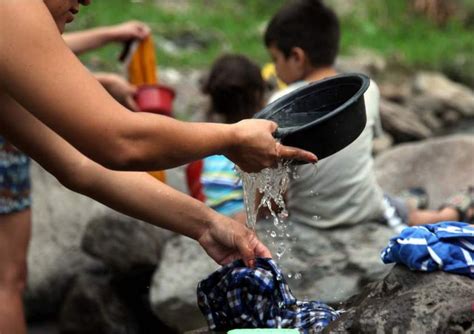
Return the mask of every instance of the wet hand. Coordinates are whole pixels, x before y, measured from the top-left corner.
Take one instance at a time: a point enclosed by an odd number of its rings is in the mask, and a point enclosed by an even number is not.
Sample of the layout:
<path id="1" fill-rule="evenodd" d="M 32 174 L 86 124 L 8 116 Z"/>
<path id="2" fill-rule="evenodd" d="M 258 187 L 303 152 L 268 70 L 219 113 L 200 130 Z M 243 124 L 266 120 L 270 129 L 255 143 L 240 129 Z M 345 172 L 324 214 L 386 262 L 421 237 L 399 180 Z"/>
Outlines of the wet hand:
<path id="1" fill-rule="evenodd" d="M 257 172 L 264 168 L 272 167 L 276 166 L 279 160 L 295 160 L 313 163 L 317 162 L 317 158 L 313 153 L 294 147 L 285 146 L 277 142 L 273 136 L 277 128 L 277 124 L 273 122 L 266 120 L 249 119 L 233 124 L 236 139 L 235 143 L 228 151 L 226 156 L 240 167 L 243 171 L 250 172 Z"/>
<path id="2" fill-rule="evenodd" d="M 242 224 L 225 216 L 221 216 L 220 220 L 214 223 L 211 223 L 197 239 L 200 244 L 205 250 L 209 256 L 215 260 L 219 265 L 224 265 L 241 258 L 248 267 L 255 267 L 255 259 L 258 257 L 270 258 L 272 253 L 259 241 L 255 233 Z"/>

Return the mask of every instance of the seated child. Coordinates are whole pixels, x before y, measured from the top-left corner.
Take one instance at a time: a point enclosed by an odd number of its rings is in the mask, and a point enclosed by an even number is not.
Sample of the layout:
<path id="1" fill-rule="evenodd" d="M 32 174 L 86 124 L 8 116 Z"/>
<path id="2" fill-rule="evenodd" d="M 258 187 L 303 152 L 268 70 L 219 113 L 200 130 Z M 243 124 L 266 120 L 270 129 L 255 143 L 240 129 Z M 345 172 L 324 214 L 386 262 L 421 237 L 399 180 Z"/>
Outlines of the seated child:
<path id="1" fill-rule="evenodd" d="M 209 119 L 216 121 L 222 121 L 226 123 L 234 123 L 251 117 L 264 106 L 265 83 L 261 75 L 259 66 L 243 55 L 228 54 L 222 56 L 215 61 L 202 88 L 203 93 L 209 96 L 210 102 Z M 234 164 L 223 155 L 214 155 L 189 165 L 187 171 L 188 183 L 193 196 L 204 201 L 209 206 L 219 212 L 242 222 L 246 221 L 243 199 L 243 191 L 239 176 L 236 172 Z"/>
<path id="2" fill-rule="evenodd" d="M 398 230 L 410 225 L 427 224 L 445 220 L 460 220 L 472 215 L 467 212 L 474 202 L 473 192 L 461 194 L 460 206 L 456 204 L 460 200 L 448 201 L 444 209 L 437 211 L 419 211 L 417 206 L 411 207 L 405 202 L 384 194 L 376 180 L 373 167 L 372 144 L 373 137 L 382 132 L 379 113 L 379 103 L 380 95 L 376 84 L 372 80 L 370 86 L 364 96 L 367 114 L 367 124 L 361 135 L 349 146 L 337 153 L 319 162 L 316 167 L 309 165 L 298 166 L 297 177 L 290 181 L 287 197 L 287 207 L 291 221 L 319 228 L 330 228 L 346 224 L 355 224 L 365 221 L 381 220 Z M 271 20 L 266 30 L 264 38 L 265 44 L 275 64 L 277 74 L 288 87 L 271 97 L 272 101 L 308 83 L 324 79 L 339 74 L 333 66 L 339 50 L 340 30 L 339 22 L 335 13 L 320 0 L 294 0 L 282 7 Z"/>

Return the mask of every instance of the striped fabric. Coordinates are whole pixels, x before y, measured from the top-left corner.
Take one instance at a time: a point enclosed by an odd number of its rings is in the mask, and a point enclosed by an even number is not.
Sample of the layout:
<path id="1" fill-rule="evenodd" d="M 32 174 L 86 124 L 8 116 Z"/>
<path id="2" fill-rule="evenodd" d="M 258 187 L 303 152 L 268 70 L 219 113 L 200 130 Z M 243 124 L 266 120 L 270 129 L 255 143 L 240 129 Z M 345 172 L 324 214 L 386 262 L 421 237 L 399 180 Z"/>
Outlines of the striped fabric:
<path id="1" fill-rule="evenodd" d="M 474 278 L 474 227 L 468 224 L 459 222 L 442 222 L 436 224 L 410 227 L 406 228 L 397 236 L 391 239 L 388 246 L 381 252 L 381 258 L 384 263 L 400 263 L 404 264 L 413 270 L 428 271 L 442 270 L 447 272 L 464 275 Z"/>
<path id="2" fill-rule="evenodd" d="M 5 138 L 0 137 L 0 214 L 7 214 L 20 211 L 29 208 L 31 204 L 30 191 L 29 162 L 29 158 L 4 139 Z"/>
<path id="3" fill-rule="evenodd" d="M 220 269 L 199 283 L 197 290 L 199 307 L 206 318 L 210 329 L 220 331 L 242 328 L 296 328 L 302 333 L 319 333 L 332 321 L 338 318 L 341 313 L 320 302 L 314 301 L 298 301 L 292 294 L 281 270 L 273 260 L 258 258 L 255 268 L 247 268 L 240 259 Z"/>
<path id="4" fill-rule="evenodd" d="M 202 171 L 201 178 L 202 187 L 205 198 L 205 202 L 208 206 L 221 213 L 230 216 L 244 210 L 243 195 L 243 190 L 241 181 L 237 173 L 234 168 L 234 164 L 224 156 L 220 155 L 216 155 L 205 158 Z"/>

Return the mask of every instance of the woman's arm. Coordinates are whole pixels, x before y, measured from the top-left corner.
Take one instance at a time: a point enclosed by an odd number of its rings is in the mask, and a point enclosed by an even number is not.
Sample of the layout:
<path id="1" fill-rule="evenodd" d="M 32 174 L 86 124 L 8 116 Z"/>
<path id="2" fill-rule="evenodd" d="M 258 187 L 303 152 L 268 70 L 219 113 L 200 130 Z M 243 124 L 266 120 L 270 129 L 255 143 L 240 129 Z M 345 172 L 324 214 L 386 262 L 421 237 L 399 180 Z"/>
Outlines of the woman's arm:
<path id="1" fill-rule="evenodd" d="M 150 170 L 163 169 L 178 165 L 213 154 L 225 154 L 245 171 L 256 171 L 275 164 L 278 158 L 296 159 L 314 162 L 317 158 L 312 154 L 301 150 L 277 145 L 272 136 L 277 124 L 262 120 L 247 120 L 232 125 L 201 123 L 185 123 L 163 116 L 144 113 L 132 113 L 113 99 L 79 61 L 63 41 L 49 12 L 41 0 L 22 0 L 18 1 L 0 1 L 0 87 L 46 125 L 52 129 L 87 156 L 107 167 L 126 170 Z M 0 112 L 5 113 L 12 112 L 6 109 Z"/>
<path id="2" fill-rule="evenodd" d="M 241 224 L 210 209 L 201 202 L 181 193 L 162 183 L 146 173 L 113 171 L 105 168 L 89 159 L 82 154 L 11 99 L 0 97 L 4 107 L 15 112 L 0 115 L 0 133 L 8 139 L 14 139 L 17 146 L 34 159 L 57 178 L 62 184 L 74 191 L 81 193 L 123 213 L 153 224 L 196 239 L 218 263 L 226 263 L 242 256 L 248 264 L 256 257 L 269 257 L 270 253 L 258 240 L 255 235 Z"/>
<path id="3" fill-rule="evenodd" d="M 100 27 L 81 31 L 64 33 L 63 38 L 68 46 L 75 54 L 79 54 L 99 48 L 111 42 L 125 42 L 134 39 L 144 39 L 150 32 L 150 28 L 144 23 L 137 21 L 130 21 L 117 25 Z"/>

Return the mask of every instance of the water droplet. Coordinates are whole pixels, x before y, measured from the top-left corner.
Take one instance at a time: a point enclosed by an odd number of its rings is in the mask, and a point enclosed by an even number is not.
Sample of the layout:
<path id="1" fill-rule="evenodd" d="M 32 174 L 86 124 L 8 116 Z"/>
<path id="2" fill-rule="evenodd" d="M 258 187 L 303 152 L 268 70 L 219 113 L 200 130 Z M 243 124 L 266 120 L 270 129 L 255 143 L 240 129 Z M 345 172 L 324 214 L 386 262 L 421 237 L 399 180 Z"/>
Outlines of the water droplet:
<path id="1" fill-rule="evenodd" d="M 314 217 L 313 215 L 313 220 L 317 221 L 321 219 L 321 216 L 315 215 Z"/>
<path id="2" fill-rule="evenodd" d="M 280 242 L 278 246 L 278 248 L 276 252 L 276 254 L 278 258 L 279 260 L 285 252 L 286 250 L 286 245 L 282 242 Z"/>
<path id="3" fill-rule="evenodd" d="M 278 281 L 281 281 L 282 279 L 281 273 L 280 275 L 279 273 L 276 277 L 277 282 Z"/>
<path id="4" fill-rule="evenodd" d="M 275 238 L 277 235 L 276 231 L 271 231 L 270 236 L 273 238 Z"/>
<path id="5" fill-rule="evenodd" d="M 287 274 L 288 278 L 292 278 L 293 275 L 291 274 L 293 273 L 289 273 Z"/>
<path id="6" fill-rule="evenodd" d="M 298 272 L 296 273 L 295 274 L 294 279 L 297 280 L 303 279 L 302 278 L 302 274 Z"/>

